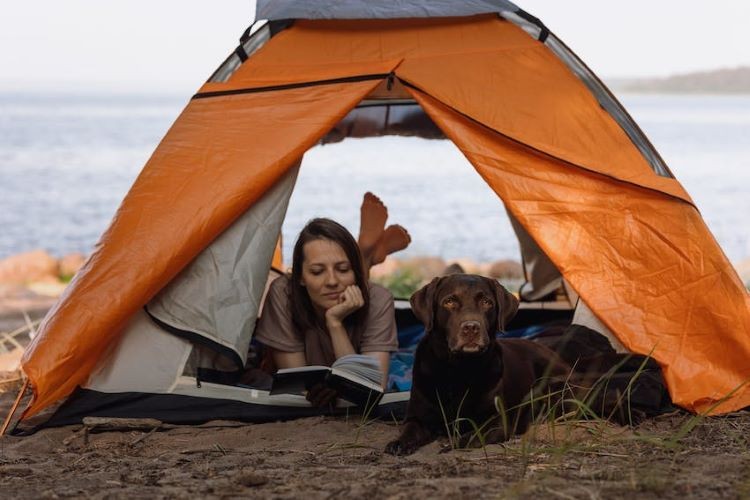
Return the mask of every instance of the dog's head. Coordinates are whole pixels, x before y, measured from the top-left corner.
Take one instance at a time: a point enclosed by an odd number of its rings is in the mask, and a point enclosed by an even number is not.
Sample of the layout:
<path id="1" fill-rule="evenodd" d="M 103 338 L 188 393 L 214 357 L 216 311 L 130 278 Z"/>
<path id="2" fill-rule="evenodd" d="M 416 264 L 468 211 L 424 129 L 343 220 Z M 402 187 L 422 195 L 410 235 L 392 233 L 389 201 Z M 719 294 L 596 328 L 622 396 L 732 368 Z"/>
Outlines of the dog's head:
<path id="1" fill-rule="evenodd" d="M 518 309 L 518 299 L 495 280 L 477 275 L 456 274 L 437 278 L 416 292 L 410 299 L 412 310 L 418 319 L 424 324 L 428 335 L 436 335 L 445 341 L 451 354 L 477 354 L 485 351 L 494 337 L 496 331 L 502 331 Z"/>

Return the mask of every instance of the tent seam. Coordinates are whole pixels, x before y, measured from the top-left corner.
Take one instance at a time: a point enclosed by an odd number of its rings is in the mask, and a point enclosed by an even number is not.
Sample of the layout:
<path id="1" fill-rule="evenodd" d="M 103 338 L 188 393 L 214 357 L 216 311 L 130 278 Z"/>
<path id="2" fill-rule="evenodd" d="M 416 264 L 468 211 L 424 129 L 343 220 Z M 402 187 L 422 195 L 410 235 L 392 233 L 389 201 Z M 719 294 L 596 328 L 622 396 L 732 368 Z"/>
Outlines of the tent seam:
<path id="1" fill-rule="evenodd" d="M 487 125 L 470 116 L 450 105 L 438 99 L 422 89 L 401 77 L 396 76 L 403 85 L 433 98 L 468 120 L 507 139 L 519 145 L 529 149 L 537 153 L 565 164 L 585 171 L 589 173 L 597 175 L 625 184 L 660 194 L 687 204 L 694 208 L 699 213 L 700 213 L 695 204 L 677 196 L 651 187 L 643 186 L 634 182 L 618 178 L 614 176 L 600 172 L 559 157 L 537 148 Z"/>
<path id="2" fill-rule="evenodd" d="M 388 77 L 394 73 L 383 73 L 369 74 L 329 79 L 268 86 L 258 87 L 250 87 L 220 91 L 200 92 L 194 95 L 191 100 L 225 96 L 285 90 L 315 86 L 345 83 L 351 83 L 389 78 Z"/>

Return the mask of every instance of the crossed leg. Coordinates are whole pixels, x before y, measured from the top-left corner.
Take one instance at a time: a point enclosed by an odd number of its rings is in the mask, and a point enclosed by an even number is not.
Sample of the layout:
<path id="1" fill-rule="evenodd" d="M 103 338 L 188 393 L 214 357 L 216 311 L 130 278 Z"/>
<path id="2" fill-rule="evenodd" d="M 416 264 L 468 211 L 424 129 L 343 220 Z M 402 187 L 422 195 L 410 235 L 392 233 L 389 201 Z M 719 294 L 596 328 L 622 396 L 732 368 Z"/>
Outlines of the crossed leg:
<path id="1" fill-rule="evenodd" d="M 364 268 L 368 274 L 371 267 L 383 262 L 388 255 L 404 249 L 409 245 L 411 239 L 406 229 L 399 225 L 391 225 L 385 227 L 388 215 L 387 209 L 380 199 L 370 192 L 366 192 L 364 196 L 360 212 L 360 229 L 358 240 L 363 259 Z"/>

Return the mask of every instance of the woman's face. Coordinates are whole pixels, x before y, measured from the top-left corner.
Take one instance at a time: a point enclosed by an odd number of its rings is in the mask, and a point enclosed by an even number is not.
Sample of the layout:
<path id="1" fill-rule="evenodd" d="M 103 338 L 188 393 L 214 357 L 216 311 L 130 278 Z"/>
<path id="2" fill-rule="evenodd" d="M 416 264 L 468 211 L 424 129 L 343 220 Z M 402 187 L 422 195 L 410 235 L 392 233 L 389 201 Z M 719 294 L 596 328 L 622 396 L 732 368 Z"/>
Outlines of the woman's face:
<path id="1" fill-rule="evenodd" d="M 331 307 L 337 304 L 341 295 L 347 286 L 355 284 L 356 280 L 351 264 L 342 247 L 334 241 L 323 239 L 308 241 L 303 247 L 303 260 L 301 277 L 303 285 L 306 289 L 313 305 L 318 313 L 322 314 Z"/>

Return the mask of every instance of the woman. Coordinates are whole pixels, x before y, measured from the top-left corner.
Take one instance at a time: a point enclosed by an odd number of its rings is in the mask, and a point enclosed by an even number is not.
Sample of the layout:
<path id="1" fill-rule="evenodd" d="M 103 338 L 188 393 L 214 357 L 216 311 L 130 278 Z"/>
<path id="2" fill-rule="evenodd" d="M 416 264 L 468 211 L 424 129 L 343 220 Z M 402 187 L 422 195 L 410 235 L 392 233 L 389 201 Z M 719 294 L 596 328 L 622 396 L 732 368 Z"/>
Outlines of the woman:
<path id="1" fill-rule="evenodd" d="M 272 358 L 277 368 L 289 368 L 310 365 L 330 365 L 337 359 L 348 354 L 359 353 L 371 356 L 377 360 L 384 375 L 383 383 L 385 387 L 389 365 L 389 353 L 397 349 L 396 327 L 392 295 L 385 288 L 368 282 L 357 242 L 343 226 L 329 219 L 320 218 L 311 220 L 302 230 L 294 247 L 291 275 L 278 277 L 270 286 L 262 314 L 254 336 L 270 349 Z M 321 406 L 333 400 L 335 392 L 322 386 L 310 390 L 307 397 L 314 405 Z"/>

